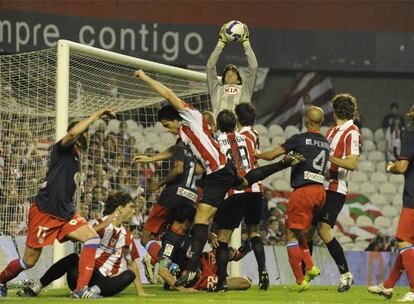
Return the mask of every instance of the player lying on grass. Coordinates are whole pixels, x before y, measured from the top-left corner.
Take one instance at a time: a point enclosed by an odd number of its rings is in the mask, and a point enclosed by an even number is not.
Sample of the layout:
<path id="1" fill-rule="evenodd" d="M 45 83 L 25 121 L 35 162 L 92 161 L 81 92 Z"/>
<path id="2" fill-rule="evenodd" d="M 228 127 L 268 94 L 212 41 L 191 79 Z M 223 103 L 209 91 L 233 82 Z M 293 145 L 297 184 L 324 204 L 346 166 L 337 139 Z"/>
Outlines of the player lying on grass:
<path id="1" fill-rule="evenodd" d="M 192 108 L 179 98 L 168 88 L 159 82 L 146 75 L 141 69 L 134 73 L 135 77 L 140 79 L 146 83 L 168 101 L 175 111 L 170 113 L 160 118 L 161 123 L 169 132 L 179 135 L 184 144 L 188 146 L 196 158 L 204 168 L 205 173 L 201 181 L 203 185 L 203 195 L 199 203 L 194 220 L 194 224 L 191 247 L 193 252 L 192 256 L 187 264 L 187 269 L 182 274 L 181 278 L 176 282 L 177 286 L 185 284 L 194 279 L 197 274 L 197 265 L 201 256 L 204 246 L 208 238 L 208 230 L 209 222 L 213 217 L 224 198 L 228 190 L 233 187 L 248 184 L 238 173 L 233 163 L 227 160 L 225 155 L 220 151 L 220 147 L 213 137 L 207 122 L 202 116 L 200 112 Z"/>
<path id="2" fill-rule="evenodd" d="M 188 255 L 190 251 L 191 240 L 188 234 L 179 238 L 175 236 L 166 234 L 163 243 L 162 249 L 160 250 L 161 258 L 159 262 L 159 275 L 164 280 L 167 285 L 180 291 L 190 291 L 201 290 L 214 291 L 218 281 L 216 261 L 216 254 L 215 250 L 207 252 L 203 252 L 197 264 L 199 270 L 196 276 L 184 286 L 174 287 L 176 282 L 176 276 L 178 276 L 181 269 L 185 269 L 189 260 Z M 229 290 L 245 290 L 251 288 L 251 280 L 245 277 L 227 277 L 226 284 Z M 229 260 L 243 256 L 249 251 L 243 249 L 239 251 L 229 248 L 228 252 L 229 256 Z M 189 229 L 187 227 L 182 224 L 181 230 Z"/>
<path id="3" fill-rule="evenodd" d="M 157 202 L 153 207 L 145 223 L 140 243 L 144 246 L 152 259 L 144 259 L 145 265 L 150 276 L 151 281 L 155 284 L 155 278 L 153 277 L 150 264 L 154 265 L 157 261 L 158 253 L 160 246 L 156 240 L 161 233 L 165 230 L 167 224 L 171 222 L 175 214 L 175 220 L 177 220 L 176 216 L 178 216 L 180 221 L 193 221 L 195 212 L 195 204 L 197 200 L 197 190 L 195 184 L 197 177 L 203 173 L 203 168 L 197 162 L 191 152 L 184 146 L 182 141 L 162 152 L 152 156 L 140 155 L 135 156 L 133 161 L 139 163 L 146 163 L 169 159 L 171 160 L 170 171 L 162 180 L 154 182 L 148 186 L 148 191 L 154 191 L 166 185 L 159 197 Z M 169 109 L 165 107 L 159 110 L 159 116 L 163 117 Z"/>
<path id="4" fill-rule="evenodd" d="M 148 296 L 141 285 L 140 272 L 137 264 L 139 256 L 138 252 L 130 231 L 127 227 L 131 218 L 135 213 L 135 207 L 131 197 L 127 193 L 119 192 L 109 194 L 105 204 L 104 217 L 90 222 L 93 228 L 101 238 L 99 246 L 96 252 L 95 267 L 89 284 L 91 291 L 104 297 L 112 296 L 122 291 L 133 282 L 138 296 Z M 77 253 L 73 253 L 60 260 L 51 266 L 43 276 L 30 287 L 26 287 L 18 292 L 19 296 L 33 297 L 38 295 L 42 289 L 66 273 L 69 289 L 74 290 L 76 286 L 76 281 L 79 275 L 78 270 L 79 257 Z M 128 269 L 124 271 L 120 269 L 122 261 L 126 261 Z"/>

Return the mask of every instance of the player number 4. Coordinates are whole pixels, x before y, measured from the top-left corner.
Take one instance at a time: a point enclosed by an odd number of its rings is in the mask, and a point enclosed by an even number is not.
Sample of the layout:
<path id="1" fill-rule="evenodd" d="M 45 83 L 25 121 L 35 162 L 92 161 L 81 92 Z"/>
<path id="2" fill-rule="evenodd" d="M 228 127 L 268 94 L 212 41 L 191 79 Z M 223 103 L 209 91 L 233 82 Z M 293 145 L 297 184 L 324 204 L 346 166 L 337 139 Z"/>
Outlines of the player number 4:
<path id="1" fill-rule="evenodd" d="M 319 171 L 319 174 L 321 174 L 323 173 L 325 169 L 324 167 L 325 163 L 326 153 L 325 151 L 321 151 L 314 159 L 312 163 L 312 164 L 314 168 L 315 169 Z"/>

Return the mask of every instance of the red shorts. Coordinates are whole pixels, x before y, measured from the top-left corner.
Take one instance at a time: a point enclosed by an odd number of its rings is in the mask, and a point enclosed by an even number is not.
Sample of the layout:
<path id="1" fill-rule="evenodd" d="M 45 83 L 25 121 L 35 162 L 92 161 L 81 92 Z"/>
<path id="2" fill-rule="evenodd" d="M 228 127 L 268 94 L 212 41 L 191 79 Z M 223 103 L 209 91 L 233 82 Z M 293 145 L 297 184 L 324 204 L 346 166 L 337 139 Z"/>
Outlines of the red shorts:
<path id="1" fill-rule="evenodd" d="M 27 235 L 26 246 L 30 248 L 41 248 L 52 244 L 56 238 L 60 242 L 64 242 L 67 235 L 81 227 L 89 223 L 82 217 L 76 214 L 69 220 L 64 220 L 53 217 L 40 210 L 34 202 L 30 207 L 28 219 L 28 231 Z"/>
<path id="2" fill-rule="evenodd" d="M 312 221 L 313 217 L 320 211 L 325 203 L 326 195 L 323 185 L 314 185 L 312 184 L 295 189 L 291 194 L 288 201 L 287 218 L 287 228 L 293 229 L 304 230 L 310 228 Z"/>
<path id="3" fill-rule="evenodd" d="M 155 204 L 151 210 L 147 220 L 146 221 L 144 225 L 144 230 L 151 232 L 153 234 L 157 235 L 161 233 L 167 223 L 167 217 L 170 212 L 170 210 L 157 204 Z"/>
<path id="4" fill-rule="evenodd" d="M 412 208 L 403 208 L 401 212 L 397 228 L 396 235 L 395 235 L 398 239 L 414 244 L 414 209 Z"/>

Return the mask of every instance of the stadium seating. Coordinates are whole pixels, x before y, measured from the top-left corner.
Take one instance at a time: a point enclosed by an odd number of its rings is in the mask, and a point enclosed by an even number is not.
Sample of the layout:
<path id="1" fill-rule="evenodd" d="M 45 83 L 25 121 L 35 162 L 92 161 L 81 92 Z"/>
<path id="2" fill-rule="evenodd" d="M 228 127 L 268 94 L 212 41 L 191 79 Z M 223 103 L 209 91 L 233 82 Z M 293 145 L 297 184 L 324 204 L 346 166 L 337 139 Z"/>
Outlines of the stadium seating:
<path id="1" fill-rule="evenodd" d="M 368 128 L 362 127 L 360 131 L 364 141 L 369 140 L 369 141 L 373 141 L 374 139 L 374 135 L 372 131 Z"/>
<path id="2" fill-rule="evenodd" d="M 271 125 L 268 131 L 268 135 L 270 138 L 277 137 L 281 137 L 285 138 L 285 134 L 284 130 L 281 126 L 277 125 Z"/>
<path id="3" fill-rule="evenodd" d="M 279 145 L 285 142 L 285 137 L 277 136 L 276 136 L 271 139 L 272 141 L 272 146 L 275 147 L 278 145 Z"/>
<path id="4" fill-rule="evenodd" d="M 379 187 L 380 193 L 381 194 L 389 196 L 387 197 L 392 197 L 397 193 L 397 189 L 394 184 L 388 183 L 384 183 Z"/>
<path id="5" fill-rule="evenodd" d="M 388 183 L 388 179 L 386 174 L 381 172 L 374 172 L 370 177 L 371 182 L 375 185 L 378 190 L 380 188 L 382 183 Z"/>
<path id="6" fill-rule="evenodd" d="M 370 196 L 372 194 L 377 193 L 377 190 L 375 186 L 370 182 L 365 182 L 360 185 L 360 192 L 364 193 L 366 195 Z"/>
<path id="7" fill-rule="evenodd" d="M 372 162 L 368 161 L 360 161 L 358 165 L 358 170 L 360 171 L 368 174 L 372 173 L 376 171 L 376 167 L 375 166 Z"/>
<path id="8" fill-rule="evenodd" d="M 389 182 L 396 185 L 400 185 L 404 183 L 404 176 L 400 174 L 391 174 L 389 177 Z"/>
<path id="9" fill-rule="evenodd" d="M 328 126 L 322 126 L 320 130 L 320 133 L 325 136 L 327 131 L 329 128 Z"/>
<path id="10" fill-rule="evenodd" d="M 402 208 L 403 203 L 403 199 L 401 194 L 399 193 L 395 194 L 392 198 L 392 205 L 397 208 Z"/>
<path id="11" fill-rule="evenodd" d="M 384 140 L 376 143 L 377 150 L 382 152 L 385 153 L 386 151 L 387 146 L 387 142 Z"/>
<path id="12" fill-rule="evenodd" d="M 383 129 L 381 128 L 377 129 L 374 133 L 374 139 L 376 143 L 377 143 L 381 142 L 385 140 L 385 134 Z"/>
<path id="13" fill-rule="evenodd" d="M 372 226 L 373 222 L 372 222 L 371 218 L 365 215 L 362 215 L 358 217 L 356 221 L 357 226 L 361 227 L 368 226 Z"/>
<path id="14" fill-rule="evenodd" d="M 260 124 L 256 124 L 255 126 L 254 124 L 254 129 L 257 131 L 260 136 L 266 136 L 268 135 L 268 131 L 266 127 L 264 125 Z"/>
<path id="15" fill-rule="evenodd" d="M 363 153 L 372 152 L 370 151 L 375 151 L 376 149 L 376 145 L 370 140 L 365 140 L 363 142 L 362 151 Z"/>
<path id="16" fill-rule="evenodd" d="M 289 138 L 294 135 L 301 133 L 298 127 L 290 125 L 285 128 L 285 134 L 286 138 Z"/>
<path id="17" fill-rule="evenodd" d="M 388 205 L 388 201 L 386 197 L 385 196 L 378 193 L 374 193 L 374 194 L 370 196 L 370 202 L 379 207 L 381 207 L 387 205 Z"/>
<path id="18" fill-rule="evenodd" d="M 392 223 L 390 219 L 384 216 L 379 216 L 375 219 L 374 223 L 376 227 L 377 227 L 383 231 L 383 232 L 390 228 Z"/>
<path id="19" fill-rule="evenodd" d="M 387 205 L 383 207 L 382 212 L 385 216 L 389 218 L 392 217 L 394 218 L 395 217 L 399 214 L 399 211 L 393 206 Z"/>
<path id="20" fill-rule="evenodd" d="M 360 183 L 368 181 L 368 177 L 367 176 L 364 172 L 356 171 L 351 171 L 349 176 L 349 180 L 352 182 Z"/>
<path id="21" fill-rule="evenodd" d="M 367 159 L 372 162 L 381 162 L 385 161 L 385 156 L 383 152 L 379 151 L 372 151 L 368 154 L 368 158 Z"/>
<path id="22" fill-rule="evenodd" d="M 348 184 L 348 191 L 351 193 L 361 193 L 360 188 L 360 183 L 352 180 Z"/>

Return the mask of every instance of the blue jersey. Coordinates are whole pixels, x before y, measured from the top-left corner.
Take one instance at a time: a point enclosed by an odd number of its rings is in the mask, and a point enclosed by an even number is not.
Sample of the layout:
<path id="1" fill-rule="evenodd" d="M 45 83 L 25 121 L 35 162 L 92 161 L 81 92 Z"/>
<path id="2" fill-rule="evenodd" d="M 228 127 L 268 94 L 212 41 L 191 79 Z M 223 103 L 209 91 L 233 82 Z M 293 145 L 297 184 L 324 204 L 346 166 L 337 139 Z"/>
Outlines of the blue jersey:
<path id="1" fill-rule="evenodd" d="M 74 216 L 76 210 L 74 200 L 74 196 L 76 188 L 75 175 L 80 169 L 80 162 L 79 157 L 75 151 L 73 144 L 68 147 L 63 147 L 60 140 L 53 146 L 47 172 L 45 179 L 35 200 L 38 207 L 43 212 L 61 219 L 68 220 Z"/>
<path id="2" fill-rule="evenodd" d="M 171 169 L 176 161 L 183 163 L 183 173 L 176 179 L 168 183 L 160 195 L 158 203 L 168 208 L 171 207 L 178 198 L 184 198 L 189 200 L 195 203 L 197 199 L 197 189 L 195 185 L 197 177 L 195 173 L 196 161 L 190 150 L 181 143 L 176 145 L 174 151 L 174 155 L 170 161 L 171 163 Z"/>
<path id="3" fill-rule="evenodd" d="M 403 136 L 401 144 L 401 150 L 399 158 L 401 160 L 407 160 L 409 163 L 408 167 L 404 175 L 405 179 L 404 183 L 403 198 L 403 207 L 408 208 L 414 208 L 414 148 L 414 131 L 409 131 Z"/>
<path id="4" fill-rule="evenodd" d="M 329 159 L 329 150 L 330 152 L 329 144 L 326 138 L 318 132 L 307 132 L 305 133 L 297 134 L 288 139 L 285 143 L 281 145 L 287 153 L 291 151 L 300 153 L 304 156 L 305 161 L 293 166 L 291 170 L 291 187 L 296 188 L 310 184 L 323 184 L 325 179 L 324 177 L 327 163 Z"/>

